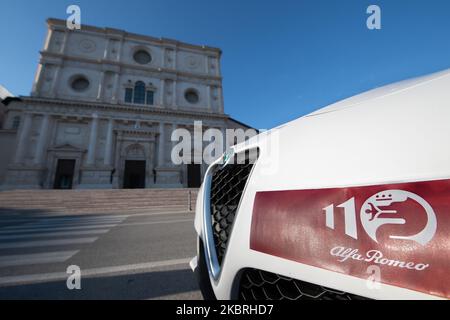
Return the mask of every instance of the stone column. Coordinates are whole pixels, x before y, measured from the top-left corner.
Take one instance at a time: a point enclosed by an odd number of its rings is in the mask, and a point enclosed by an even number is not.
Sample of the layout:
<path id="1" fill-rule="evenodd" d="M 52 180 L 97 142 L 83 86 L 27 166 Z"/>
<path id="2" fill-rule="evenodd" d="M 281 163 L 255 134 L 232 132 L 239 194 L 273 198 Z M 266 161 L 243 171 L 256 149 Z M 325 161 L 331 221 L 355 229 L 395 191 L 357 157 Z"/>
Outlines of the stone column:
<path id="1" fill-rule="evenodd" d="M 165 163 L 164 162 L 165 156 L 164 158 L 165 140 L 165 124 L 164 122 L 160 122 L 159 125 L 159 132 L 158 151 L 158 166 L 160 167 L 164 166 Z"/>
<path id="2" fill-rule="evenodd" d="M 67 45 L 68 41 L 69 33 L 66 29 L 64 33 L 63 42 L 61 48 L 61 54 L 65 54 L 66 53 Z"/>
<path id="3" fill-rule="evenodd" d="M 38 66 L 38 70 L 36 73 L 35 79 L 33 85 L 31 96 L 33 96 L 33 97 L 38 95 L 40 91 L 41 84 L 43 80 L 44 76 L 45 64 L 40 63 Z"/>
<path id="4" fill-rule="evenodd" d="M 111 40 L 109 37 L 105 42 L 105 50 L 104 48 L 103 58 L 104 60 L 108 59 L 109 48 L 110 46 Z"/>
<path id="5" fill-rule="evenodd" d="M 114 78 L 113 96 L 112 99 L 113 103 L 118 103 L 119 89 L 119 74 L 117 73 L 115 73 Z"/>
<path id="6" fill-rule="evenodd" d="M 149 157 L 150 161 L 148 161 L 148 175 L 150 178 L 148 182 L 146 183 L 150 186 L 155 184 L 157 182 L 155 181 L 156 177 L 154 170 L 156 166 L 156 164 L 157 158 L 156 160 L 154 156 L 155 154 L 155 141 L 153 138 L 149 143 L 149 148 L 148 146 L 149 151 L 149 155 L 152 155 Z"/>
<path id="7" fill-rule="evenodd" d="M 207 87 L 207 105 L 208 111 L 212 112 L 212 102 L 211 91 L 211 87 L 209 84 Z"/>
<path id="8" fill-rule="evenodd" d="M 210 70 L 210 56 L 206 56 L 205 63 L 205 70 L 206 74 L 208 74 L 209 76 Z"/>
<path id="9" fill-rule="evenodd" d="M 105 148 L 104 164 L 108 166 L 112 166 L 112 157 L 113 137 L 113 133 L 114 121 L 113 119 L 109 119 L 107 130 L 107 134 Z"/>
<path id="10" fill-rule="evenodd" d="M 116 61 L 121 61 L 122 55 L 122 51 L 124 43 L 124 39 L 122 35 L 120 38 L 118 49 L 117 57 Z"/>
<path id="11" fill-rule="evenodd" d="M 173 123 L 172 126 L 171 135 L 171 137 L 173 133 L 176 129 L 177 130 L 178 125 L 177 123 Z M 175 146 L 178 142 L 174 141 L 171 141 L 172 150 L 171 148 L 170 153 L 170 158 L 171 158 L 172 151 Z M 170 159 L 172 165 L 173 165 L 172 159 Z"/>
<path id="12" fill-rule="evenodd" d="M 103 95 L 104 90 L 105 74 L 107 74 L 103 71 L 101 74 L 98 90 L 97 95 L 97 100 L 101 100 Z"/>
<path id="13" fill-rule="evenodd" d="M 93 165 L 95 164 L 96 150 L 96 146 L 98 130 L 98 116 L 97 114 L 93 114 L 93 118 L 91 124 L 90 134 L 89 141 L 88 151 L 86 164 L 89 165 Z"/>
<path id="14" fill-rule="evenodd" d="M 35 157 L 34 161 L 36 165 L 43 164 L 44 161 L 45 149 L 47 141 L 49 126 L 50 118 L 48 114 L 45 114 L 43 117 L 40 129 L 40 133 L 38 142 L 37 143 Z"/>
<path id="15" fill-rule="evenodd" d="M 217 86 L 218 98 L 219 108 L 219 112 L 223 114 L 224 112 L 224 104 L 223 93 L 223 89 L 220 85 L 218 88 Z"/>
<path id="16" fill-rule="evenodd" d="M 220 76 L 221 74 L 221 67 L 220 58 L 216 58 L 214 61 L 214 62 L 216 65 L 216 76 Z"/>
<path id="17" fill-rule="evenodd" d="M 177 70 L 178 68 L 178 48 L 175 48 L 173 51 L 174 69 Z"/>
<path id="18" fill-rule="evenodd" d="M 164 106 L 165 87 L 165 81 L 166 80 L 162 79 L 160 81 L 160 97 L 159 95 L 160 103 L 159 101 L 160 106 Z"/>
<path id="19" fill-rule="evenodd" d="M 47 34 L 47 36 L 45 40 L 44 49 L 46 51 L 48 51 L 50 48 L 50 43 L 54 33 L 54 30 L 51 28 L 50 28 Z"/>
<path id="20" fill-rule="evenodd" d="M 59 83 L 59 79 L 61 66 L 59 65 L 55 65 L 56 70 L 55 71 L 50 91 L 50 95 L 55 98 L 57 98 L 57 87 Z"/>
<path id="21" fill-rule="evenodd" d="M 26 144 L 29 138 L 31 129 L 32 119 L 32 114 L 25 114 L 24 116 L 23 123 L 20 130 L 15 157 L 15 162 L 16 164 L 20 164 L 23 162 L 25 153 Z"/>
<path id="22" fill-rule="evenodd" d="M 123 172 L 124 168 L 122 168 L 121 159 L 121 154 L 123 139 L 123 135 L 124 134 L 119 131 L 118 130 L 116 141 L 116 148 L 117 152 L 115 153 L 114 162 L 114 166 L 116 169 L 116 171 L 113 178 L 113 188 L 120 188 L 120 184 L 124 182 L 122 181 Z"/>
<path id="23" fill-rule="evenodd" d="M 172 108 L 175 109 L 176 109 L 177 105 L 177 81 L 175 80 L 173 81 L 172 100 Z"/>

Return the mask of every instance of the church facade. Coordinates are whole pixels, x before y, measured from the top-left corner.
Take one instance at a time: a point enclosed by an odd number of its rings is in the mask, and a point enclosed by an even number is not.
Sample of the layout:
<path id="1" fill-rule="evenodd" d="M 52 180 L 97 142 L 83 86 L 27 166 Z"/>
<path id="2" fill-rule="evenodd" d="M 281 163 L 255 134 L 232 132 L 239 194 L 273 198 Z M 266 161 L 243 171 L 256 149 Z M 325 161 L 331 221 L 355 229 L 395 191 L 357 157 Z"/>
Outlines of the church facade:
<path id="1" fill-rule="evenodd" d="M 68 30 L 64 20 L 49 19 L 47 35 L 34 81 L 31 95 L 10 101 L 4 108 L 3 122 L 0 132 L 0 147 L 2 151 L 0 166 L 0 189 L 30 188 L 37 189 L 105 188 L 153 188 L 198 187 L 206 168 L 205 164 L 172 165 L 171 151 L 174 144 L 171 140 L 171 133 L 179 127 L 194 132 L 194 121 L 202 121 L 203 129 L 214 128 L 221 130 L 240 128 L 245 130 L 249 127 L 225 115 L 220 65 L 221 53 L 220 49 L 183 43 L 178 41 L 129 33 L 121 30 L 82 25 L 81 30 Z M 203 150 L 191 150 L 195 156 Z"/>

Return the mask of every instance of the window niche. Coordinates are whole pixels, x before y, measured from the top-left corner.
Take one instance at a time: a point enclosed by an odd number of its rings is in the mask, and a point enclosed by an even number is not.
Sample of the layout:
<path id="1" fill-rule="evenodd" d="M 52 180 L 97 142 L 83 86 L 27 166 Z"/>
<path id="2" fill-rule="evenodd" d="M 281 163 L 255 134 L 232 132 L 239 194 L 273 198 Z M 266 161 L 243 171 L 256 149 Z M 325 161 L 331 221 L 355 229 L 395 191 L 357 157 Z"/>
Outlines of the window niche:
<path id="1" fill-rule="evenodd" d="M 147 85 L 142 81 L 138 81 L 132 86 L 128 86 L 125 88 L 124 99 L 125 103 L 144 105 L 154 105 L 154 93 L 157 89 L 151 84 Z"/>

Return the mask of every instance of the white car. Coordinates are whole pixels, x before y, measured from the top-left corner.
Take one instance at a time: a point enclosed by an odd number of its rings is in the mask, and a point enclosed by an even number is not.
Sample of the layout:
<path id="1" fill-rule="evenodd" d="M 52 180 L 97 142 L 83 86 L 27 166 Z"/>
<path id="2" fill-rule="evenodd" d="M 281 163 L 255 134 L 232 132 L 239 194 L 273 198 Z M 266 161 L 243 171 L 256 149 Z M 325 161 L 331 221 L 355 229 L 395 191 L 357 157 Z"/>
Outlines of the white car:
<path id="1" fill-rule="evenodd" d="M 450 295 L 450 241 L 450 69 L 442 72 L 382 87 L 339 102 L 264 133 L 230 149 L 224 156 L 209 167 L 199 194 L 196 210 L 195 227 L 198 237 L 198 254 L 190 263 L 197 274 L 204 298 L 257 300 L 338 299 L 448 299 Z M 236 163 L 236 157 L 247 154 L 245 163 Z"/>

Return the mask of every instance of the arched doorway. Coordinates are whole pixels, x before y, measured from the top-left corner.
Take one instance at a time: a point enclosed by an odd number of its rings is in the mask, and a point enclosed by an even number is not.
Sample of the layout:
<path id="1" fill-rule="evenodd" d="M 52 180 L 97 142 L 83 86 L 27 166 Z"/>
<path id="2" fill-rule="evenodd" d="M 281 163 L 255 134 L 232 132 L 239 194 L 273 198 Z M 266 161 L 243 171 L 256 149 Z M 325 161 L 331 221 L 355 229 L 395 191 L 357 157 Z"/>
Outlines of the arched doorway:
<path id="1" fill-rule="evenodd" d="M 123 188 L 126 189 L 134 189 L 145 188 L 146 184 L 146 160 L 144 148 L 139 144 L 133 144 L 127 148 L 126 153 L 126 157 L 124 165 Z"/>

